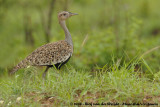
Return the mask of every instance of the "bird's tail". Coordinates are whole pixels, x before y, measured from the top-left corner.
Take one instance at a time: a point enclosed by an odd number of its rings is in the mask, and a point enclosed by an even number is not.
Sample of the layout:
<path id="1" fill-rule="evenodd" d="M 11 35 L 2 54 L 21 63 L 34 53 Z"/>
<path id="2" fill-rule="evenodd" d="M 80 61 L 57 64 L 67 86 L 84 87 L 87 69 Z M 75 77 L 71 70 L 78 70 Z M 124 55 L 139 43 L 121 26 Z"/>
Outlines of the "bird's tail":
<path id="1" fill-rule="evenodd" d="M 8 73 L 13 74 L 17 71 L 22 68 L 26 68 L 28 65 L 28 61 L 25 59 L 23 60 L 14 67 L 13 68 L 13 69 Z"/>

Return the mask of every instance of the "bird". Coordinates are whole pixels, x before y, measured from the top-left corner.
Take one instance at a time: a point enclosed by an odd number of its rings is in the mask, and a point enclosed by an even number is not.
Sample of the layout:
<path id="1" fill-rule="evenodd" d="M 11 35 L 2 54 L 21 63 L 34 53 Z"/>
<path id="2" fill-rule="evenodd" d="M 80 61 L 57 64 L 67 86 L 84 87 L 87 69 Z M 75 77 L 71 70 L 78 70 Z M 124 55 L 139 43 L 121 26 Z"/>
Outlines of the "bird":
<path id="1" fill-rule="evenodd" d="M 58 20 L 60 25 L 64 31 L 65 35 L 65 38 L 66 39 L 55 42 L 46 44 L 41 46 L 35 50 L 24 59 L 20 62 L 11 70 L 10 74 L 14 74 L 17 71 L 22 68 L 25 68 L 29 66 L 46 66 L 46 68 L 44 72 L 43 73 L 42 77 L 45 78 L 47 73 L 49 69 L 50 68 L 55 66 L 57 70 L 60 70 L 61 67 L 68 62 L 71 57 L 73 53 L 73 44 L 71 35 L 66 25 L 65 20 L 71 17 L 71 16 L 78 15 L 77 13 L 73 13 L 65 11 L 61 11 L 63 12 L 58 13 Z"/>

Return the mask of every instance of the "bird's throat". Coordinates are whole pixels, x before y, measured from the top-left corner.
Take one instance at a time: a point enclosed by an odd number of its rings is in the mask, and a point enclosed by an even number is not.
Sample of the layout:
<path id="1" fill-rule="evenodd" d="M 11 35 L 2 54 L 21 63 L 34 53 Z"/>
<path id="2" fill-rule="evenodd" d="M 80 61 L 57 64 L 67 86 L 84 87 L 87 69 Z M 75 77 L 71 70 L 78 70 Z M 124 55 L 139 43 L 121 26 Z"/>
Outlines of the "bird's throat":
<path id="1" fill-rule="evenodd" d="M 72 47 L 73 45 L 73 44 L 72 40 L 71 35 L 66 25 L 65 20 L 61 21 L 59 21 L 59 22 L 65 33 L 65 41 L 67 41 Z"/>

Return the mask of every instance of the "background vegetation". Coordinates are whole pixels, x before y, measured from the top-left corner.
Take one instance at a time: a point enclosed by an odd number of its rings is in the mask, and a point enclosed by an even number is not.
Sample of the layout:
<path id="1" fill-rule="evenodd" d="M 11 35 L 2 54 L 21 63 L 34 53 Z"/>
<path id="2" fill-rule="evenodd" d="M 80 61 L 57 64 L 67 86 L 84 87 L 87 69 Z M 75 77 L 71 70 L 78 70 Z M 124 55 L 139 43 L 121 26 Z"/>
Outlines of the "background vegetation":
<path id="1" fill-rule="evenodd" d="M 160 15 L 159 8 L 160 0 L 133 0 L 135 1 L 127 0 L 46 0 L 42 1 L 36 0 L 0 0 L 0 44 L 1 48 L 0 53 L 0 106 L 10 105 L 25 106 L 33 105 L 38 106 L 36 105 L 48 106 L 57 104 L 66 105 L 70 105 L 70 103 L 81 102 L 83 103 L 88 102 L 96 102 L 100 103 L 104 102 L 121 103 L 125 102 L 128 103 L 159 103 L 160 87 L 159 81 L 160 73 L 160 21 L 159 23 Z M 69 62 L 61 71 L 57 71 L 54 69 L 50 69 L 46 81 L 43 81 L 41 75 L 44 69 L 42 68 L 29 67 L 25 69 L 20 70 L 12 77 L 8 76 L 8 70 L 24 58 L 35 49 L 40 46 L 49 42 L 53 42 L 64 39 L 64 35 L 63 31 L 59 25 L 57 18 L 57 13 L 64 10 L 80 14 L 67 20 L 67 24 L 72 36 L 74 44 L 74 54 Z"/>

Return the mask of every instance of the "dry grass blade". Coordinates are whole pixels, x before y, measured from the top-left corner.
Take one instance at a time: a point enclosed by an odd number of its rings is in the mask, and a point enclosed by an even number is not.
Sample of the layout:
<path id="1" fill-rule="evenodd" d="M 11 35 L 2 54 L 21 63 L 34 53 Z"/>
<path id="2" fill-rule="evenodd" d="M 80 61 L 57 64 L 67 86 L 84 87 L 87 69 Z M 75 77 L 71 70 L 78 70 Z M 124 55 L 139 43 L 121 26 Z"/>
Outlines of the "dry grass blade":
<path id="1" fill-rule="evenodd" d="M 88 39 L 88 34 L 87 34 L 84 39 L 81 45 L 81 49 L 82 48 Z"/>
<path id="2" fill-rule="evenodd" d="M 141 55 L 140 59 L 144 56 L 160 48 L 160 46 L 156 46 L 158 47 L 155 47 L 147 51 Z"/>

